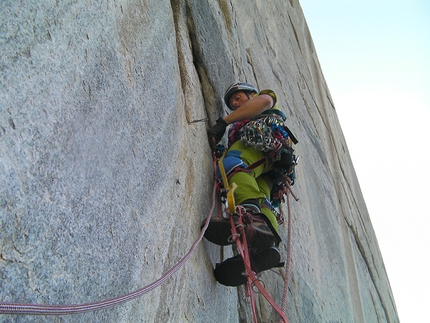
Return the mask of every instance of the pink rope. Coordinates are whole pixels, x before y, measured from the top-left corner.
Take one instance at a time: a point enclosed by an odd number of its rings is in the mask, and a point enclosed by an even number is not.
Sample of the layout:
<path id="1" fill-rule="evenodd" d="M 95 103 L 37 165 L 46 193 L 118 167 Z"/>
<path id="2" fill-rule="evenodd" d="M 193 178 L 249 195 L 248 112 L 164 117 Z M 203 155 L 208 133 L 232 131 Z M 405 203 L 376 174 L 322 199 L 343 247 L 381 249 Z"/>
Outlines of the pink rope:
<path id="1" fill-rule="evenodd" d="M 290 198 L 288 193 L 292 193 L 290 186 L 287 192 L 287 206 L 288 210 L 287 214 L 288 218 L 287 223 L 287 258 L 285 271 L 284 286 L 283 297 L 281 305 L 281 308 L 282 312 L 285 312 L 287 303 L 288 291 L 290 275 L 291 253 L 291 231 L 292 233 L 291 224 L 291 215 L 290 202 Z"/>
<path id="2" fill-rule="evenodd" d="M 292 225 L 291 227 L 292 219 L 290 201 L 289 193 L 290 193 L 297 202 L 299 199 L 294 193 L 291 188 L 291 187 L 287 181 L 287 188 L 286 192 L 287 200 L 287 211 L 288 215 L 287 228 L 287 257 L 285 273 L 284 282 L 284 286 L 283 297 L 281 305 L 281 309 L 284 314 L 286 310 L 289 282 L 290 278 L 291 260 L 291 247 Z"/>
<path id="3" fill-rule="evenodd" d="M 150 284 L 134 292 L 118 297 L 98 302 L 72 305 L 46 305 L 32 304 L 8 303 L 0 302 L 0 314 L 15 314 L 38 315 L 62 315 L 75 314 L 99 310 L 118 305 L 132 300 L 138 298 L 159 286 L 172 276 L 175 272 L 179 270 L 191 256 L 202 239 L 209 224 L 210 219 L 215 207 L 216 187 L 216 181 L 214 184 L 212 196 L 212 205 L 204 226 L 201 231 L 199 236 L 192 246 L 187 254 L 172 268 L 157 280 Z"/>
<path id="4" fill-rule="evenodd" d="M 255 286 L 273 308 L 280 316 L 283 323 L 288 323 L 285 313 L 276 303 L 267 291 L 260 282 L 251 268 L 249 251 L 246 239 L 246 235 L 243 228 L 243 224 L 242 219 L 243 215 L 240 207 L 238 207 L 239 223 L 238 227 L 241 231 L 240 238 L 235 240 L 238 249 L 244 263 L 245 271 L 247 279 L 246 288 L 248 296 L 250 296 L 251 306 L 254 318 L 254 322 L 257 322 L 257 317 L 255 305 L 255 298 L 254 298 L 252 286 Z M 231 216 L 230 220 L 232 228 L 232 234 L 237 237 L 236 226 Z"/>

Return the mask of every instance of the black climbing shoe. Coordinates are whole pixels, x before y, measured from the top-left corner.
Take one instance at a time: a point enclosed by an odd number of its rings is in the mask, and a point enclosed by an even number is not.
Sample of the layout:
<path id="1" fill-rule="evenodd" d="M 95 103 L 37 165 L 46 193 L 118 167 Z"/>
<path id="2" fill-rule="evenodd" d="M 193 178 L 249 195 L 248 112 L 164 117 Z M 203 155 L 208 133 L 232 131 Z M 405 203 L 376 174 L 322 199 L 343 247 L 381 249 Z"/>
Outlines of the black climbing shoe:
<path id="1" fill-rule="evenodd" d="M 253 214 L 247 213 L 244 217 L 245 232 L 248 245 L 261 250 L 269 248 L 275 243 L 275 236 L 267 225 L 262 215 L 260 214 Z M 233 243 L 230 220 L 219 217 L 213 217 L 210 221 L 209 225 L 204 235 L 207 240 L 218 245 L 228 245 Z M 238 215 L 233 215 L 234 223 L 237 224 L 238 219 Z M 201 226 L 201 229 L 204 225 L 204 221 Z M 237 231 L 240 233 L 238 228 Z"/>
<path id="2" fill-rule="evenodd" d="M 251 247 L 261 250 L 267 249 L 274 245 L 275 241 L 275 237 L 272 231 L 266 223 L 264 215 L 260 213 L 256 214 L 246 213 L 244 219 L 245 225 L 246 223 L 245 231 L 248 247 Z M 247 222 L 250 221 L 250 223 Z"/>
<path id="3" fill-rule="evenodd" d="M 241 255 L 237 255 L 217 264 L 214 270 L 214 274 L 217 281 L 221 284 L 228 286 L 239 286 L 246 283 L 247 279 L 245 272 L 245 267 Z M 271 248 L 255 252 L 250 249 L 250 258 L 251 268 L 256 274 L 274 267 L 283 266 L 280 262 L 280 255 L 279 250 L 275 247 L 271 247 Z"/>
<path id="4" fill-rule="evenodd" d="M 219 217 L 214 217 L 210 219 L 209 226 L 205 232 L 204 237 L 211 242 L 218 245 L 222 246 L 232 244 L 233 242 L 231 239 L 232 234 L 230 220 Z M 237 216 L 233 216 L 234 222 L 237 223 Z M 201 225 L 201 229 L 204 226 L 205 222 L 204 220 Z"/>

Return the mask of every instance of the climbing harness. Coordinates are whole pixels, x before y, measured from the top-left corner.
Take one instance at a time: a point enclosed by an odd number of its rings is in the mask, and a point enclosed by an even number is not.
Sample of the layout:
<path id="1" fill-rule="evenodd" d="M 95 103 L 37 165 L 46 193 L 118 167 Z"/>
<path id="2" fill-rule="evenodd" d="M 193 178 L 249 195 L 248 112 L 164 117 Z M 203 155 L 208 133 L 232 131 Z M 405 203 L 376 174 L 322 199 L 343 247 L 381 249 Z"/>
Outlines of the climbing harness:
<path id="1" fill-rule="evenodd" d="M 236 243 L 237 249 L 243 261 L 245 270 L 244 274 L 247 279 L 245 286 L 246 296 L 250 298 L 251 308 L 253 314 L 254 322 L 257 322 L 257 317 L 254 294 L 256 288 L 264 297 L 279 315 L 281 318 L 281 323 L 288 323 L 285 313 L 288 293 L 288 287 L 290 276 L 291 250 L 291 213 L 289 199 L 289 193 L 297 200 L 298 199 L 291 189 L 291 187 L 287 181 L 281 192 L 287 196 L 288 216 L 287 249 L 287 261 L 285 270 L 284 285 L 284 289 L 281 308 L 279 307 L 261 283 L 254 272 L 251 267 L 249 250 L 246 238 L 244 221 L 243 220 L 246 210 L 241 206 L 235 206 L 233 193 L 237 186 L 235 183 L 229 184 L 222 162 L 225 154 L 225 150 L 217 163 L 219 167 L 222 179 L 222 184 L 217 186 L 221 194 L 221 201 L 224 205 L 224 210 L 221 208 L 219 213 L 222 213 L 224 218 L 228 218 L 230 221 L 232 234 L 230 238 L 232 242 Z M 241 168 L 237 171 L 248 171 L 260 165 L 265 161 L 265 157 L 264 160 L 259 160 L 253 164 L 245 168 Z M 232 214 L 239 215 L 238 219 L 234 220 Z M 216 154 L 214 154 L 215 165 L 216 163 Z M 220 189 L 223 185 L 225 189 Z M 225 206 L 225 201 L 229 202 Z M 225 196 L 231 196 L 226 199 Z"/>

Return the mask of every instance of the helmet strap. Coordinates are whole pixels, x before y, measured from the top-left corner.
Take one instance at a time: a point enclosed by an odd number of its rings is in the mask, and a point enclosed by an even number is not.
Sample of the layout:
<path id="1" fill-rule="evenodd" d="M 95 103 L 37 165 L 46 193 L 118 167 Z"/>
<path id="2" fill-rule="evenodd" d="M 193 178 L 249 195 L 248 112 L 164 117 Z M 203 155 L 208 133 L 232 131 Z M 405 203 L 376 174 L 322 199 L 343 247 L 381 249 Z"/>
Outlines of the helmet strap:
<path id="1" fill-rule="evenodd" d="M 244 91 L 244 92 L 248 99 L 249 101 L 251 99 L 250 95 L 248 91 Z"/>

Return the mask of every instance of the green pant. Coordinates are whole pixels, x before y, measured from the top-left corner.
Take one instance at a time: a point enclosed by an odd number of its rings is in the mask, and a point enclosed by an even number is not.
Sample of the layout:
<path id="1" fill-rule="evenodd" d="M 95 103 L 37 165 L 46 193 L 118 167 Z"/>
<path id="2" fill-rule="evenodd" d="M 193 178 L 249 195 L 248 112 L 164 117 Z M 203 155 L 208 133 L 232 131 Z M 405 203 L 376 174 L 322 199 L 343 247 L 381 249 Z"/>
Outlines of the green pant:
<path id="1" fill-rule="evenodd" d="M 253 199 L 257 199 L 261 206 L 262 206 L 261 211 L 268 219 L 278 234 L 279 231 L 276 216 L 270 208 L 264 206 L 264 202 L 266 198 L 270 200 L 270 193 L 272 186 L 272 184 L 269 178 L 263 174 L 266 169 L 266 163 L 257 167 L 248 173 L 249 172 L 238 172 L 229 179 L 229 184 L 236 183 L 237 187 L 234 194 L 236 204 L 240 204 L 246 200 Z M 225 158 L 239 158 L 248 166 L 259 160 L 260 158 L 264 157 L 264 153 L 254 148 L 245 146 L 240 140 L 232 144 Z"/>

